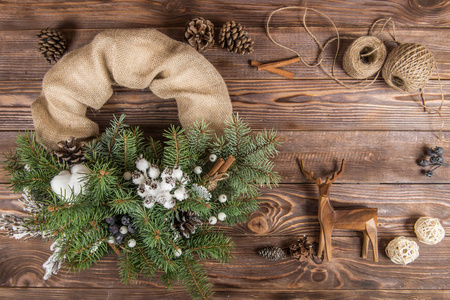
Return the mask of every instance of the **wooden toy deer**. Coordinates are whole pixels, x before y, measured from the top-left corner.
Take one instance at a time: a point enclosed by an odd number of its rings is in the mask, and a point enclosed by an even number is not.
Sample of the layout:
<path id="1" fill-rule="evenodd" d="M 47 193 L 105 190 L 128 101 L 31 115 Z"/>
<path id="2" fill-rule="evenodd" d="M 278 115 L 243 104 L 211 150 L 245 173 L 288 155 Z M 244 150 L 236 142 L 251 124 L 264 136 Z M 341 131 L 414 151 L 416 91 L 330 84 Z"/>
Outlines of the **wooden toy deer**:
<path id="1" fill-rule="evenodd" d="M 344 168 L 345 160 L 342 160 L 341 170 L 334 173 L 331 179 L 328 176 L 323 183 L 321 178 L 315 178 L 313 171 L 309 172 L 305 170 L 303 160 L 300 160 L 300 169 L 304 175 L 318 186 L 319 192 L 318 218 L 320 225 L 320 236 L 317 256 L 320 256 L 325 247 L 327 258 L 330 262 L 332 259 L 332 249 L 331 238 L 333 229 L 346 229 L 362 231 L 364 237 L 361 254 L 362 258 L 366 258 L 368 252 L 369 238 L 372 244 L 374 261 L 378 262 L 377 227 L 377 208 L 334 209 L 330 202 L 330 188 L 333 182 L 337 180 L 344 172 Z"/>

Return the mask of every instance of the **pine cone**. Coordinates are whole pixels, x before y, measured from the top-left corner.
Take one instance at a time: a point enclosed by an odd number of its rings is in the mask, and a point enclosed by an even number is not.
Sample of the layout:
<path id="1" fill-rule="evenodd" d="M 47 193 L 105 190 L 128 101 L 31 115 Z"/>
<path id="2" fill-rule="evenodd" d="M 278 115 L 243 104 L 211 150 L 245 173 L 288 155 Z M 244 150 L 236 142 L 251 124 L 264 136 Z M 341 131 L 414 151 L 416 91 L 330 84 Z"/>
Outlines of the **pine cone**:
<path id="1" fill-rule="evenodd" d="M 67 45 L 66 40 L 63 34 L 59 31 L 55 29 L 47 28 L 42 30 L 37 36 L 39 39 L 38 46 L 39 44 L 39 50 L 46 59 L 48 63 L 57 62 L 62 56 L 66 50 Z"/>
<path id="2" fill-rule="evenodd" d="M 267 247 L 259 251 L 259 254 L 263 257 L 270 260 L 274 260 L 274 261 L 282 259 L 286 257 L 285 253 L 284 252 L 281 248 L 277 247 Z"/>
<path id="3" fill-rule="evenodd" d="M 57 157 L 66 162 L 70 165 L 75 164 L 81 163 L 86 160 L 82 148 L 85 144 L 83 142 L 77 143 L 77 138 L 73 137 L 69 137 L 66 141 L 61 141 L 57 143 L 59 149 L 54 151 L 54 153 Z"/>
<path id="4" fill-rule="evenodd" d="M 186 24 L 185 38 L 188 43 L 198 51 L 201 52 L 212 46 L 214 43 L 214 26 L 212 22 L 203 18 L 195 18 Z"/>
<path id="5" fill-rule="evenodd" d="M 191 211 L 185 211 L 187 212 L 180 211 L 175 215 L 175 219 L 173 225 L 171 226 L 186 238 L 190 238 L 190 234 L 194 234 L 196 229 L 198 225 L 202 224 L 202 222 L 198 217 L 200 216 L 196 213 Z"/>
<path id="6" fill-rule="evenodd" d="M 244 31 L 245 27 L 240 24 L 234 21 L 225 23 L 220 31 L 218 43 L 220 47 L 225 48 L 229 51 L 241 54 L 247 54 L 253 52 L 253 43 L 254 43 L 248 35 L 246 31 Z"/>
<path id="7" fill-rule="evenodd" d="M 300 261 L 305 261 L 308 259 L 312 258 L 313 254 L 313 250 L 312 245 L 308 242 L 307 241 L 307 237 L 303 235 L 303 238 L 301 238 L 291 244 L 289 248 L 291 256 L 298 259 Z"/>

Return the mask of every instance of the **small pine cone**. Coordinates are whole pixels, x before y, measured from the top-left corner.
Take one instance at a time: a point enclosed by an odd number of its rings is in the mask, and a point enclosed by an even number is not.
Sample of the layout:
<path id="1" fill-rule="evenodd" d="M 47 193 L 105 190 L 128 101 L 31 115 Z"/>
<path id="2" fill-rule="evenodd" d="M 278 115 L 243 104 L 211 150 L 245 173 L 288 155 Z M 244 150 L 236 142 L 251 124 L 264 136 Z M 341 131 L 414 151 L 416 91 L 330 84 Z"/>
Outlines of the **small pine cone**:
<path id="1" fill-rule="evenodd" d="M 198 51 L 201 52 L 212 46 L 214 43 L 214 26 L 212 22 L 203 18 L 195 18 L 186 24 L 185 38 L 188 43 Z"/>
<path id="2" fill-rule="evenodd" d="M 195 233 L 196 229 L 202 222 L 198 217 L 200 216 L 196 213 L 191 211 L 185 211 L 187 212 L 179 211 L 175 216 L 174 222 L 172 226 L 175 230 L 177 230 L 180 234 L 186 238 L 189 238 L 191 234 Z"/>
<path id="3" fill-rule="evenodd" d="M 291 256 L 298 259 L 300 261 L 306 261 L 306 260 L 311 258 L 313 254 L 313 249 L 311 244 L 307 241 L 307 237 L 303 235 L 303 238 L 301 238 L 291 244 L 289 248 Z"/>
<path id="4" fill-rule="evenodd" d="M 246 28 L 240 24 L 235 22 L 236 21 L 232 21 L 224 24 L 220 32 L 218 42 L 219 46 L 226 49 L 231 52 L 242 54 L 247 54 L 253 52 L 253 42 L 244 29 Z"/>
<path id="5" fill-rule="evenodd" d="M 284 252 L 281 248 L 277 247 L 267 247 L 259 251 L 259 254 L 263 257 L 269 260 L 274 260 L 274 261 L 282 259 L 286 257 L 285 253 Z"/>
<path id="6" fill-rule="evenodd" d="M 82 142 L 77 143 L 77 138 L 73 137 L 69 137 L 66 141 L 61 141 L 57 143 L 59 149 L 54 151 L 54 153 L 57 157 L 66 162 L 70 165 L 74 164 L 78 164 L 84 162 L 85 158 L 84 153 L 82 148 L 85 144 Z"/>
<path id="7" fill-rule="evenodd" d="M 63 34 L 59 31 L 55 29 L 48 28 L 41 30 L 37 36 L 39 39 L 38 46 L 41 53 L 46 59 L 48 63 L 57 62 L 62 56 L 65 52 L 67 47 L 67 43 L 65 38 Z"/>

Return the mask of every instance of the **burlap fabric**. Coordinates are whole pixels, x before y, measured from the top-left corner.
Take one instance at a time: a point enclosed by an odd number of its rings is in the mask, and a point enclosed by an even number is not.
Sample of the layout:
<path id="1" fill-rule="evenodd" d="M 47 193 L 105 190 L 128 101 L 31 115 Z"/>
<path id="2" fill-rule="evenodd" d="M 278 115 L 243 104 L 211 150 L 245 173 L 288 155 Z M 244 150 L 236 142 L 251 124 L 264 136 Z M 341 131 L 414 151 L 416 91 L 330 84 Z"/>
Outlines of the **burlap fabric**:
<path id="1" fill-rule="evenodd" d="M 117 85 L 135 89 L 149 88 L 157 96 L 164 99 L 174 98 L 177 103 L 180 123 L 185 127 L 203 119 L 210 124 L 210 128 L 220 134 L 225 119 L 231 117 L 232 108 L 226 85 L 218 72 L 204 57 L 187 44 L 178 42 L 153 29 L 127 29 L 105 31 L 97 35 L 91 43 L 64 56 L 44 77 L 41 95 L 33 102 L 31 107 L 35 129 L 38 137 L 48 147 L 54 150 L 58 141 L 74 136 L 82 139 L 97 136 L 99 132 L 98 125 L 86 117 L 87 106 L 99 110 L 113 93 L 112 85 Z"/>

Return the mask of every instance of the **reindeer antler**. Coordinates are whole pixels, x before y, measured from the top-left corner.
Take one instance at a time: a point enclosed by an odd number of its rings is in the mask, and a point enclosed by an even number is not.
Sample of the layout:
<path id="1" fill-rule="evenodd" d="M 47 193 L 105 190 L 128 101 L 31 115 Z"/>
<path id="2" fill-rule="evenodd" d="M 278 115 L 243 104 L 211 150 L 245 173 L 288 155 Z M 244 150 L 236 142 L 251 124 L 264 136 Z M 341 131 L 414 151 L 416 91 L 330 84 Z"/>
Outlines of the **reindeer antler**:
<path id="1" fill-rule="evenodd" d="M 343 173 L 345 169 L 345 159 L 343 159 L 341 164 L 341 168 L 339 172 L 334 172 L 334 173 L 331 179 L 327 177 L 326 179 L 326 183 L 329 184 L 331 184 L 339 178 Z"/>
<path id="2" fill-rule="evenodd" d="M 309 179 L 313 182 L 318 185 L 322 184 L 322 180 L 319 176 L 319 178 L 315 178 L 314 176 L 314 172 L 313 171 L 309 172 L 306 171 L 304 167 L 304 163 L 303 159 L 297 159 L 297 161 L 299 164 L 300 169 L 303 174 Z"/>

